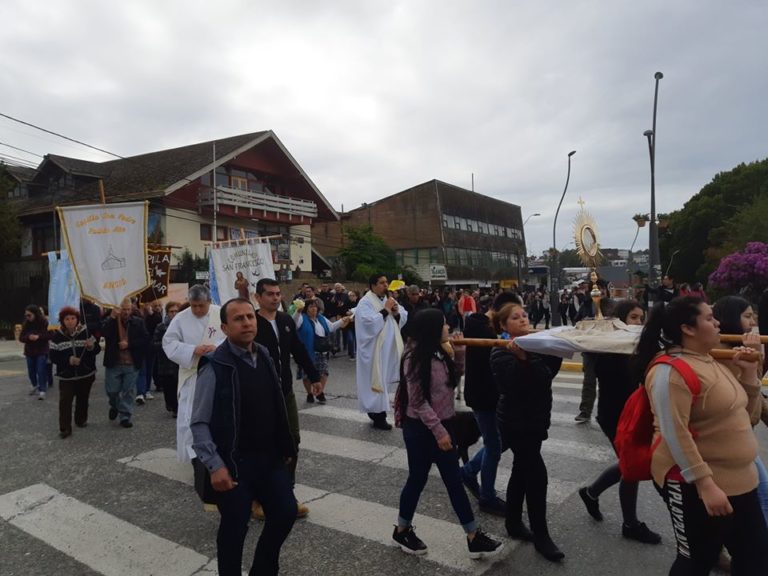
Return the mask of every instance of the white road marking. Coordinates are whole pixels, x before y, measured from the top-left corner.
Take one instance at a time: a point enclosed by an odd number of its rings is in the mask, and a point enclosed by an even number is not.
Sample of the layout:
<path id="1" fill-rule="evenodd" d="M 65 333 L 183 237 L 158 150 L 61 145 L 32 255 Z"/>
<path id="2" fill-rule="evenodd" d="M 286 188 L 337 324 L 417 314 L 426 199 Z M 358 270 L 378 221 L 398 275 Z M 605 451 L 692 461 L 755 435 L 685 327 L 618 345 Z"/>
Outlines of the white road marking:
<path id="1" fill-rule="evenodd" d="M 403 449 L 385 445 L 310 431 L 302 430 L 302 449 L 364 461 L 370 461 L 386 466 L 407 469 L 407 458 Z M 598 446 L 575 441 L 550 438 L 542 444 L 542 452 L 599 462 L 612 462 L 616 456 L 610 447 Z M 367 416 L 354 410 L 335 406 L 322 405 L 300 410 L 300 414 L 357 422 L 370 422 Z M 553 413 L 552 418 L 553 423 L 575 425 L 573 414 L 563 413 Z"/>
<path id="2" fill-rule="evenodd" d="M 0 496 L 0 517 L 18 528 L 94 570 L 106 576 L 197 576 L 209 563 L 209 559 L 205 556 L 138 527 L 76 499 L 65 495 L 45 484 L 35 484 L 19 490 Z"/>
<path id="3" fill-rule="evenodd" d="M 325 527 L 386 545 L 392 545 L 390 526 L 396 522 L 398 509 L 304 485 L 296 484 L 295 493 L 298 500 L 310 504 L 312 509 L 306 521 Z M 450 522 L 417 514 L 413 522 L 418 528 L 419 537 L 427 543 L 429 550 L 426 559 L 445 566 L 478 575 L 491 568 L 492 562 L 476 562 L 469 559 L 461 528 L 457 522 Z M 191 466 L 179 463 L 173 449 L 162 448 L 119 460 L 123 464 L 191 485 L 193 481 Z M 515 548 L 515 542 L 505 542 L 505 550 L 498 558 L 502 557 Z"/>

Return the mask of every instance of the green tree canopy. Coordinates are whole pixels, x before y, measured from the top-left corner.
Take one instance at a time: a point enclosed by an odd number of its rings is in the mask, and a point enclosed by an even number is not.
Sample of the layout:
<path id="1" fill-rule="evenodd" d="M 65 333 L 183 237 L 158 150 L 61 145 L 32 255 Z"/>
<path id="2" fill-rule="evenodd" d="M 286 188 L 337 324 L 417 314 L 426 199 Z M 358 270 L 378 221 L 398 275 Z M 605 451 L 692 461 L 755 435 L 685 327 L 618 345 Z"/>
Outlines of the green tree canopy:
<path id="1" fill-rule="evenodd" d="M 394 250 L 388 246 L 382 238 L 374 234 L 372 226 L 367 225 L 356 227 L 344 227 L 345 245 L 338 253 L 342 261 L 347 277 L 357 281 L 366 282 L 371 274 L 379 272 L 391 275 L 396 271 L 396 258 Z"/>
<path id="2" fill-rule="evenodd" d="M 671 214 L 668 229 L 660 233 L 660 245 L 662 269 L 666 267 L 673 251 L 678 251 L 671 266 L 670 272 L 677 280 L 690 282 L 703 281 L 715 270 L 721 258 L 725 255 L 744 248 L 748 241 L 768 241 L 766 231 L 768 215 L 765 198 L 768 194 L 768 159 L 740 165 L 728 172 L 719 173 L 679 210 Z"/>

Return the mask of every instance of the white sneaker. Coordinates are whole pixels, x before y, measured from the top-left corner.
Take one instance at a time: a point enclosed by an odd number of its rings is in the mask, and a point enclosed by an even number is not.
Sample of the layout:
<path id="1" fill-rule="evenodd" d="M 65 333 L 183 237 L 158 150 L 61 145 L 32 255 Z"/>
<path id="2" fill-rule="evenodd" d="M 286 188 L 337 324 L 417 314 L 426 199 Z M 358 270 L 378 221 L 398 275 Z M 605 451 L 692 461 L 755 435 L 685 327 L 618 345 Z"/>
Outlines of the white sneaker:
<path id="1" fill-rule="evenodd" d="M 144 395 L 144 399 L 147 400 L 151 400 L 155 398 L 153 394 L 151 392 L 147 391 Z"/>
<path id="2" fill-rule="evenodd" d="M 37 386 L 32 386 L 29 392 L 30 397 L 38 393 L 38 389 L 39 390 Z"/>
<path id="3" fill-rule="evenodd" d="M 137 395 L 135 400 L 137 405 L 144 405 L 145 403 L 145 399 L 143 395 L 139 394 L 140 395 Z"/>
<path id="4" fill-rule="evenodd" d="M 38 396 L 38 400 L 44 400 L 46 396 L 46 393 L 44 392 L 39 392 Z"/>

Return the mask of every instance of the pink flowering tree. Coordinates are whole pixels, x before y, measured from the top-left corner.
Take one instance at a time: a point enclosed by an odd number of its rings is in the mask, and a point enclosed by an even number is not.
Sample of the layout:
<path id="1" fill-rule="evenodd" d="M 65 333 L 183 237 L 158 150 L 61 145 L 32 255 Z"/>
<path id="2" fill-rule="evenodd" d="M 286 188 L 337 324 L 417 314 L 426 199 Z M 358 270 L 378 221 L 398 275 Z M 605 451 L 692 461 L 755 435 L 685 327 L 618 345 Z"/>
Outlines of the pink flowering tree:
<path id="1" fill-rule="evenodd" d="M 752 301 L 756 301 L 762 291 L 768 288 L 768 244 L 760 242 L 749 242 L 743 251 L 730 254 L 722 259 L 717 269 L 709 277 L 710 286 L 726 294 L 740 294 Z"/>

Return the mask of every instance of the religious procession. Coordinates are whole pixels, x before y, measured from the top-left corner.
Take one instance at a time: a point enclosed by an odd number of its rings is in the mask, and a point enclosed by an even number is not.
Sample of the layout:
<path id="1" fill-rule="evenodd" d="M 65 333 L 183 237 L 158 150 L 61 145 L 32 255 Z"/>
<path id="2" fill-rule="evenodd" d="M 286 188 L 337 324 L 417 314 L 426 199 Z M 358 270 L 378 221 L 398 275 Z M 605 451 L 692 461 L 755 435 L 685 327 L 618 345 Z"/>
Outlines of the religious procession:
<path id="1" fill-rule="evenodd" d="M 654 547 L 663 537 L 638 517 L 638 484 L 649 481 L 668 509 L 676 542 L 669 574 L 707 574 L 716 566 L 739 575 L 768 575 L 768 477 L 753 428 L 768 419 L 768 403 L 761 393 L 767 337 L 757 333 L 757 318 L 768 318 L 768 296 L 764 295 L 758 311 L 740 295 L 724 296 L 710 306 L 705 295 L 681 294 L 667 281 L 643 300 L 611 298 L 595 270 L 600 256 L 595 223 L 586 216 L 577 222 L 576 237 L 583 263 L 591 268 L 575 325 L 538 329 L 521 290 L 439 292 L 373 272 L 361 293 L 325 283 L 317 290 L 307 282 L 293 295 L 282 293 L 269 243 L 255 237 L 210 244 L 208 281 L 190 286 L 177 300 L 167 297 L 171 247 L 147 244 L 147 204 L 143 202 L 60 207 L 57 211 L 66 246 L 49 256 L 51 279 L 47 312 L 35 303 L 26 307 L 20 333 L 28 369 L 31 396 L 45 403 L 51 385 L 59 388 L 59 437 L 65 441 L 75 434 L 86 434 L 90 413 L 106 409 L 108 420 L 125 429 L 133 428 L 137 408 L 161 395 L 176 430 L 176 460 L 188 468 L 202 505 L 219 514 L 216 566 L 220 576 L 241 575 L 246 535 L 254 523 L 262 523 L 248 574 L 279 574 L 281 548 L 300 544 L 289 539 L 295 521 L 312 513 L 296 494 L 301 439 L 299 405 L 326 405 L 331 361 L 339 353 L 354 361 L 358 410 L 379 433 L 402 433 L 408 472 L 393 518 L 366 520 L 394 524 L 390 541 L 407 555 L 430 556 L 430 534 L 417 533 L 415 514 L 433 468 L 437 469 L 457 522 L 455 544 L 463 530 L 467 557 L 492 563 L 508 543 L 530 543 L 544 562 L 566 562 L 570 553 L 553 541 L 548 518 L 548 470 L 542 455 L 551 425 L 554 378 L 575 354 L 583 361 L 584 385 L 575 425 L 589 422 L 596 401 L 596 419 L 616 458 L 589 484 L 577 490 L 587 516 L 601 523 L 601 494 L 618 484 L 622 538 Z M 90 406 L 90 392 L 101 364 L 109 406 Z M 496 492 L 500 458 L 508 450 L 513 458 L 505 492 Z M 482 526 L 489 517 L 503 518 L 504 534 L 494 535 Z M 532 295 L 535 303 L 550 300 L 544 285 Z M 306 396 L 295 394 L 292 360 Z"/>

